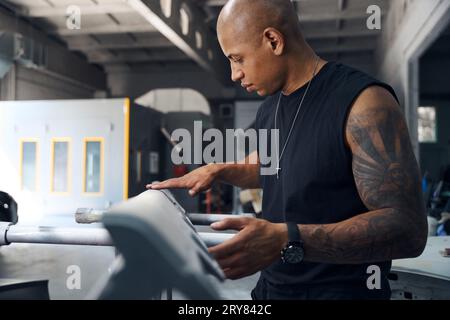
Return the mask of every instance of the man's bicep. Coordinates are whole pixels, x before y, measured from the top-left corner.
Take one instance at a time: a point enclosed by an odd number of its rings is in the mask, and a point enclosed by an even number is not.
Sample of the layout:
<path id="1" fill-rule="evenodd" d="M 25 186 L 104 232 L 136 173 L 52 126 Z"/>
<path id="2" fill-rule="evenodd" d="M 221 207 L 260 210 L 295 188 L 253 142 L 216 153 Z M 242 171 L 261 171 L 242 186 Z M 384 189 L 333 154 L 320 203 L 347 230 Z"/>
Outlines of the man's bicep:
<path id="1" fill-rule="evenodd" d="M 400 108 L 393 98 L 385 97 L 377 91 L 384 89 L 377 88 L 356 101 L 347 121 L 346 132 L 347 140 L 353 155 L 352 165 L 355 182 L 361 199 L 369 210 L 388 208 L 406 209 L 416 211 L 421 208 L 421 200 L 419 170 L 413 151 L 406 123 Z"/>

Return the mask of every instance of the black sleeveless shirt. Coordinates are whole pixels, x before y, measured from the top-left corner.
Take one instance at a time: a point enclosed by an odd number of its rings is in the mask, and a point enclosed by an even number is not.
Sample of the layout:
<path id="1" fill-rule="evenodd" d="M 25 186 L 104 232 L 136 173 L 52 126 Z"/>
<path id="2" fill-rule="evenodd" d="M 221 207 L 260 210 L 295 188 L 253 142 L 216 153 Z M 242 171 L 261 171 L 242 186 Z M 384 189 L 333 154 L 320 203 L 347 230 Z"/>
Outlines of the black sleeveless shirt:
<path id="1" fill-rule="evenodd" d="M 369 211 L 359 196 L 352 171 L 352 153 L 345 143 L 346 120 L 355 99 L 369 86 L 377 85 L 386 88 L 396 97 L 392 88 L 359 71 L 339 63 L 328 62 L 313 79 L 300 111 L 280 164 L 281 169 L 279 179 L 274 175 L 260 175 L 263 192 L 263 218 L 274 223 L 290 221 L 300 224 L 327 224 L 340 222 L 355 216 Z M 297 265 L 288 265 L 278 261 L 262 271 L 261 278 L 272 287 L 292 292 L 305 286 L 341 286 L 347 288 L 367 288 L 366 282 L 370 274 L 366 272 L 369 265 L 380 266 L 382 278 L 382 292 L 390 292 L 387 277 L 392 261 L 366 264 L 330 264 L 303 262 Z M 280 131 L 280 153 L 283 147 L 301 99 L 306 89 L 306 84 L 288 96 L 282 96 L 278 116 L 277 127 Z M 274 117 L 279 93 L 267 98 L 258 111 L 255 124 L 256 129 L 274 129 Z"/>

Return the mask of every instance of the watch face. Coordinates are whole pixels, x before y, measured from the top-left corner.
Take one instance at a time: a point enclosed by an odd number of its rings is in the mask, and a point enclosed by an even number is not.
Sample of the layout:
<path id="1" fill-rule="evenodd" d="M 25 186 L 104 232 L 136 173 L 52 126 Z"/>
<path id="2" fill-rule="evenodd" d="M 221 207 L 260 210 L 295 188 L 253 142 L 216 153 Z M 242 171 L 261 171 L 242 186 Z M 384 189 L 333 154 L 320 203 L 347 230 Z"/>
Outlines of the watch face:
<path id="1" fill-rule="evenodd" d="M 283 256 L 283 260 L 287 263 L 294 264 L 299 263 L 303 260 L 304 254 L 303 248 L 299 246 L 295 245 L 289 245 L 284 251 Z"/>

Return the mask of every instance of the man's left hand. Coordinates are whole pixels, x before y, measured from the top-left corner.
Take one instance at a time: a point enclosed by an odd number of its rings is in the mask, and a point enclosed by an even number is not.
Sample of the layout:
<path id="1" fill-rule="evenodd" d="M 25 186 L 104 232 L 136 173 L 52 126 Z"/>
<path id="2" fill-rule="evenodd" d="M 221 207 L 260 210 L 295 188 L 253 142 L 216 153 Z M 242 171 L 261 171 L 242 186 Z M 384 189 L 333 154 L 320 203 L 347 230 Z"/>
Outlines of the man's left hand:
<path id="1" fill-rule="evenodd" d="M 216 230 L 225 230 L 230 229 L 240 231 L 232 238 L 219 245 L 209 248 L 209 252 L 214 256 L 223 270 L 227 278 L 232 279 L 237 279 L 251 275 L 263 269 L 271 264 L 278 259 L 280 259 L 281 251 L 287 243 L 287 228 L 286 224 L 279 224 L 271 223 L 265 220 L 244 217 L 240 218 L 228 218 L 216 223 L 212 223 L 211 227 Z"/>

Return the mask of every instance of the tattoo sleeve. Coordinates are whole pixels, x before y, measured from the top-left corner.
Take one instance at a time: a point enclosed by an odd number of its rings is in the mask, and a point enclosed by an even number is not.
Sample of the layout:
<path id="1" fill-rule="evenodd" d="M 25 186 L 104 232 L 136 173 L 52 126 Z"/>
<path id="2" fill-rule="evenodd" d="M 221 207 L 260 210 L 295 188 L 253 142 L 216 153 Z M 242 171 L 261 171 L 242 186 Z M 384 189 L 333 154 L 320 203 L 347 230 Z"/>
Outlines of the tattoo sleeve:
<path id="1" fill-rule="evenodd" d="M 347 139 L 353 154 L 352 168 L 359 195 L 369 211 L 339 223 L 326 225 L 299 225 L 305 241 L 305 259 L 309 261 L 328 263 L 369 263 L 417 256 L 421 254 L 426 242 L 427 232 L 425 210 L 420 185 L 420 172 L 412 148 L 405 120 L 398 106 L 386 106 L 388 107 L 370 108 L 350 114 L 347 124 Z"/>

